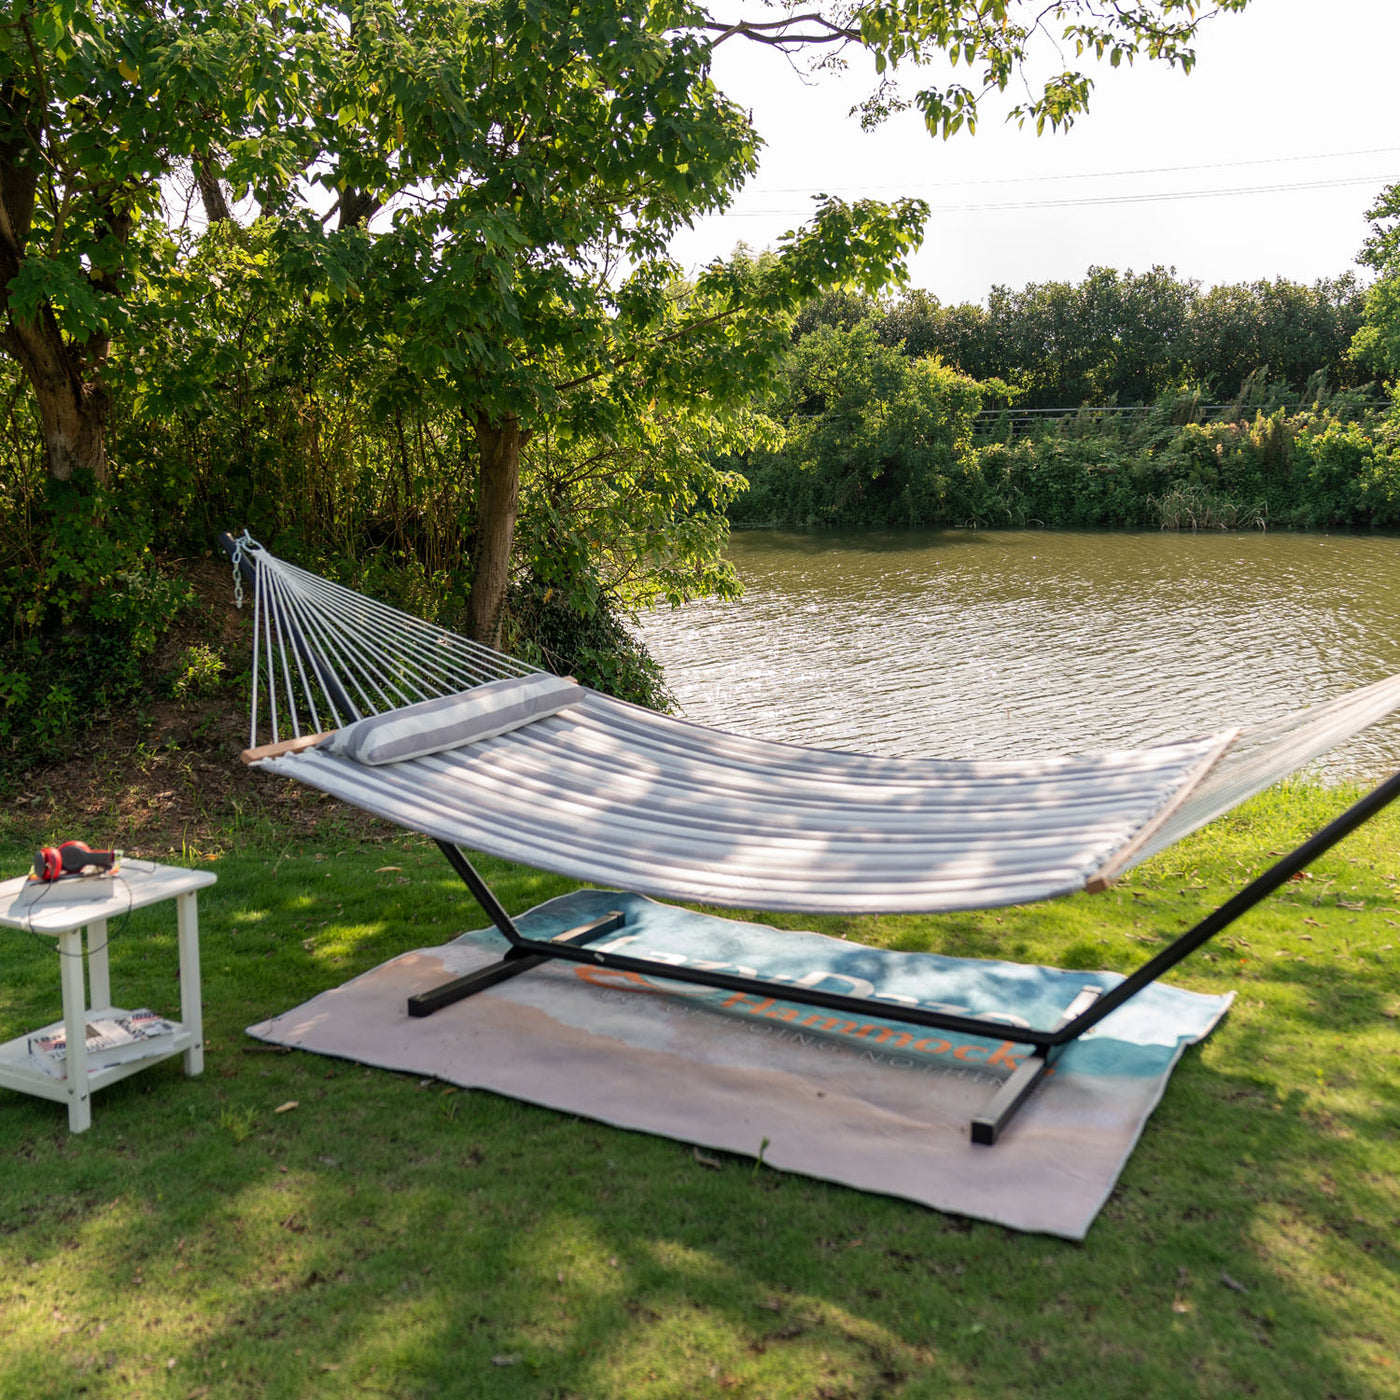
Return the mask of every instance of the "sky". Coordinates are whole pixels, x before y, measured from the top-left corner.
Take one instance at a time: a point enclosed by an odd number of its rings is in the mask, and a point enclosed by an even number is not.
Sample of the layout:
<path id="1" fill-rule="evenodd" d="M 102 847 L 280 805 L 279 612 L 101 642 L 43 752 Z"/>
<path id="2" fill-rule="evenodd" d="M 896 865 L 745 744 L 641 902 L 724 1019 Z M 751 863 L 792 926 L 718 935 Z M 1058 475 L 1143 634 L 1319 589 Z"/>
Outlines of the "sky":
<path id="1" fill-rule="evenodd" d="M 1133 68 L 1091 67 L 1096 84 L 1089 112 L 1062 135 L 1019 129 L 987 105 L 975 134 L 960 133 L 946 142 L 928 136 L 917 113 L 903 113 L 868 135 L 848 112 L 875 84 L 868 60 L 856 53 L 846 74 L 805 78 L 777 54 L 733 40 L 716 51 L 714 75 L 721 89 L 748 110 L 766 143 L 759 171 L 725 215 L 705 219 L 673 241 L 672 252 L 688 271 L 729 254 L 740 241 L 758 250 L 806 219 L 814 193 L 887 199 L 916 194 L 934 206 L 922 248 L 910 259 L 911 285 L 930 290 L 943 302 L 984 301 L 992 285 L 1081 279 L 1091 266 L 1143 270 L 1159 263 L 1206 286 L 1279 277 L 1307 283 L 1351 270 L 1368 229 L 1365 213 L 1383 186 L 1400 180 L 1400 88 L 1393 61 L 1400 48 L 1400 2 L 1389 0 L 1254 0 L 1243 13 L 1212 18 L 1196 43 L 1198 63 L 1189 76 L 1141 58 Z"/>

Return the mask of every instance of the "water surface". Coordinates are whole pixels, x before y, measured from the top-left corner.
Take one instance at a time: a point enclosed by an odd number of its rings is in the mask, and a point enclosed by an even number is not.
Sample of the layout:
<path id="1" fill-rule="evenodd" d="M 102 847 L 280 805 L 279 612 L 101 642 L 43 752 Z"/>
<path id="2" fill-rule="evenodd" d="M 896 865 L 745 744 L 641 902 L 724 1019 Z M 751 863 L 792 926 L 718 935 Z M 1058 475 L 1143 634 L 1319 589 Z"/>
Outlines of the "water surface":
<path id="1" fill-rule="evenodd" d="M 648 615 L 641 628 L 687 718 L 764 738 L 876 753 L 949 757 L 1018 756 L 1140 744 L 1261 722 L 1400 671 L 1400 540 L 1388 537 L 1284 533 L 1212 534 L 1049 532 L 736 532 L 729 551 L 747 591 L 737 603 L 705 601 Z M 1379 777 L 1400 766 L 1400 723 L 1392 719 L 1328 756 L 1315 771 L 1330 779 Z"/>

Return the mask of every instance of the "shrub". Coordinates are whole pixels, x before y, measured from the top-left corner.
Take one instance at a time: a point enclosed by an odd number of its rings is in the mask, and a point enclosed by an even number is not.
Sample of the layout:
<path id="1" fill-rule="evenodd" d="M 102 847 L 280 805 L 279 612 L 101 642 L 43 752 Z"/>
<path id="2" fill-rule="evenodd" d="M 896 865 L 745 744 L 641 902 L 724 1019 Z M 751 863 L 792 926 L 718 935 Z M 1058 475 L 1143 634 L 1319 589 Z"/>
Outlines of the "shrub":
<path id="1" fill-rule="evenodd" d="M 736 503 L 733 517 L 748 521 L 777 520 L 835 524 L 914 525 L 937 523 L 946 517 L 945 495 L 959 464 L 970 454 L 972 421 L 981 404 L 977 383 L 933 358 L 912 361 L 893 347 L 879 344 L 869 321 L 848 330 L 824 324 L 801 340 L 794 351 L 782 413 L 786 436 L 782 448 L 758 453 L 744 466 L 751 492 Z"/>
<path id="2" fill-rule="evenodd" d="M 639 638 L 627 626 L 617 606 L 606 593 L 597 595 L 591 606 L 583 603 L 577 593 L 571 598 L 559 589 L 546 587 L 533 579 L 512 586 L 508 598 L 505 630 L 506 648 L 512 655 L 561 675 L 571 675 L 581 682 L 620 699 L 659 710 L 670 710 L 675 702 L 665 686 L 662 669 Z"/>
<path id="3" fill-rule="evenodd" d="M 189 588 L 166 573 L 152 556 L 146 531 L 122 513 L 120 499 L 89 484 L 52 483 L 30 531 L 9 537 L 0 570 L 0 601 L 12 618 L 10 636 L 0 643 L 0 748 L 22 763 L 70 741 L 74 731 L 127 701 L 148 683 L 148 661 L 166 630 L 192 596 Z"/>
<path id="4" fill-rule="evenodd" d="M 206 643 L 194 643 L 184 649 L 171 682 L 171 692 L 178 698 L 208 697 L 218 692 L 223 680 L 223 661 L 219 654 Z"/>

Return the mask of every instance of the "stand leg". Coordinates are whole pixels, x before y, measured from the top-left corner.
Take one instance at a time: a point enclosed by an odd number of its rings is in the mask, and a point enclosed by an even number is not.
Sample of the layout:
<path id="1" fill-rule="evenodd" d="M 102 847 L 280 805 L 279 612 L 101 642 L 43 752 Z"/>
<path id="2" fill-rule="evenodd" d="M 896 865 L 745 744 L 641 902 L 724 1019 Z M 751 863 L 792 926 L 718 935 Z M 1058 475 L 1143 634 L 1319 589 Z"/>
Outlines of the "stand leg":
<path id="1" fill-rule="evenodd" d="M 1063 1048 L 1039 1046 L 1033 1049 L 993 1096 L 981 1113 L 972 1120 L 970 1128 L 972 1143 L 989 1147 L 995 1144 L 1006 1125 L 1048 1072 Z M 1102 996 L 1101 989 L 1095 986 L 1084 986 L 1060 1017 L 1057 1028 L 1080 1016 Z"/>
<path id="2" fill-rule="evenodd" d="M 551 960 L 540 954 L 523 954 L 513 947 L 496 963 L 408 998 L 407 1009 L 409 1017 L 421 1018 L 432 1014 L 436 1011 Z M 617 911 L 611 911 L 600 918 L 562 933 L 551 941 L 555 943 L 582 944 L 620 928 L 625 924 L 625 915 Z"/>
<path id="3" fill-rule="evenodd" d="M 183 1056 L 184 1072 L 191 1077 L 202 1072 L 204 1060 L 198 931 L 197 894 L 194 890 L 177 896 L 178 943 L 182 1025 L 193 1037 L 193 1043 Z"/>
<path id="4" fill-rule="evenodd" d="M 971 1121 L 971 1139 L 974 1144 L 989 1146 L 994 1145 L 1006 1124 L 1048 1071 L 1049 1065 L 1046 1055 L 1040 1050 L 1027 1055 L 1019 1067 L 1001 1086 L 982 1111 Z"/>
<path id="5" fill-rule="evenodd" d="M 91 1125 L 91 1112 L 86 1045 L 86 1004 L 84 983 L 83 942 L 80 930 L 72 929 L 59 933 L 60 975 L 66 1039 L 64 1066 L 68 1097 L 68 1116 L 70 1130 L 75 1133 L 84 1131 Z"/>
<path id="6" fill-rule="evenodd" d="M 89 993 L 88 1008 L 94 1011 L 112 1007 L 109 972 L 107 920 L 102 919 L 91 922 L 86 928 L 87 973 Z"/>

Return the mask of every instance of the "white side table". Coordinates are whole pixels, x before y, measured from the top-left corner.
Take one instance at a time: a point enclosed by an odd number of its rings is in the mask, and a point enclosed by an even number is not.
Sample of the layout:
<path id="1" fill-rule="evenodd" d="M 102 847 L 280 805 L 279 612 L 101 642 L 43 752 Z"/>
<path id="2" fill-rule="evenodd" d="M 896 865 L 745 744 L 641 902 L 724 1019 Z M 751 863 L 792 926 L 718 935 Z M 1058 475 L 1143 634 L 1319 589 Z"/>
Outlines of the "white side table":
<path id="1" fill-rule="evenodd" d="M 198 937 L 197 890 L 216 883 L 215 873 L 142 863 L 123 865 L 118 876 L 75 879 L 46 884 L 21 877 L 0 883 L 0 926 L 56 936 L 60 962 L 63 1015 L 67 1041 L 63 1075 L 58 1077 L 35 1064 L 26 1035 L 0 1045 L 0 1086 L 68 1104 L 69 1130 L 80 1133 L 91 1125 L 90 1094 L 153 1064 L 183 1053 L 185 1074 L 198 1075 L 204 1068 Z M 176 900 L 181 1012 L 174 1034 L 156 1037 L 148 1053 L 107 1066 L 88 1066 L 86 1021 L 128 1014 L 112 1005 L 107 947 L 107 920 L 170 899 Z"/>

